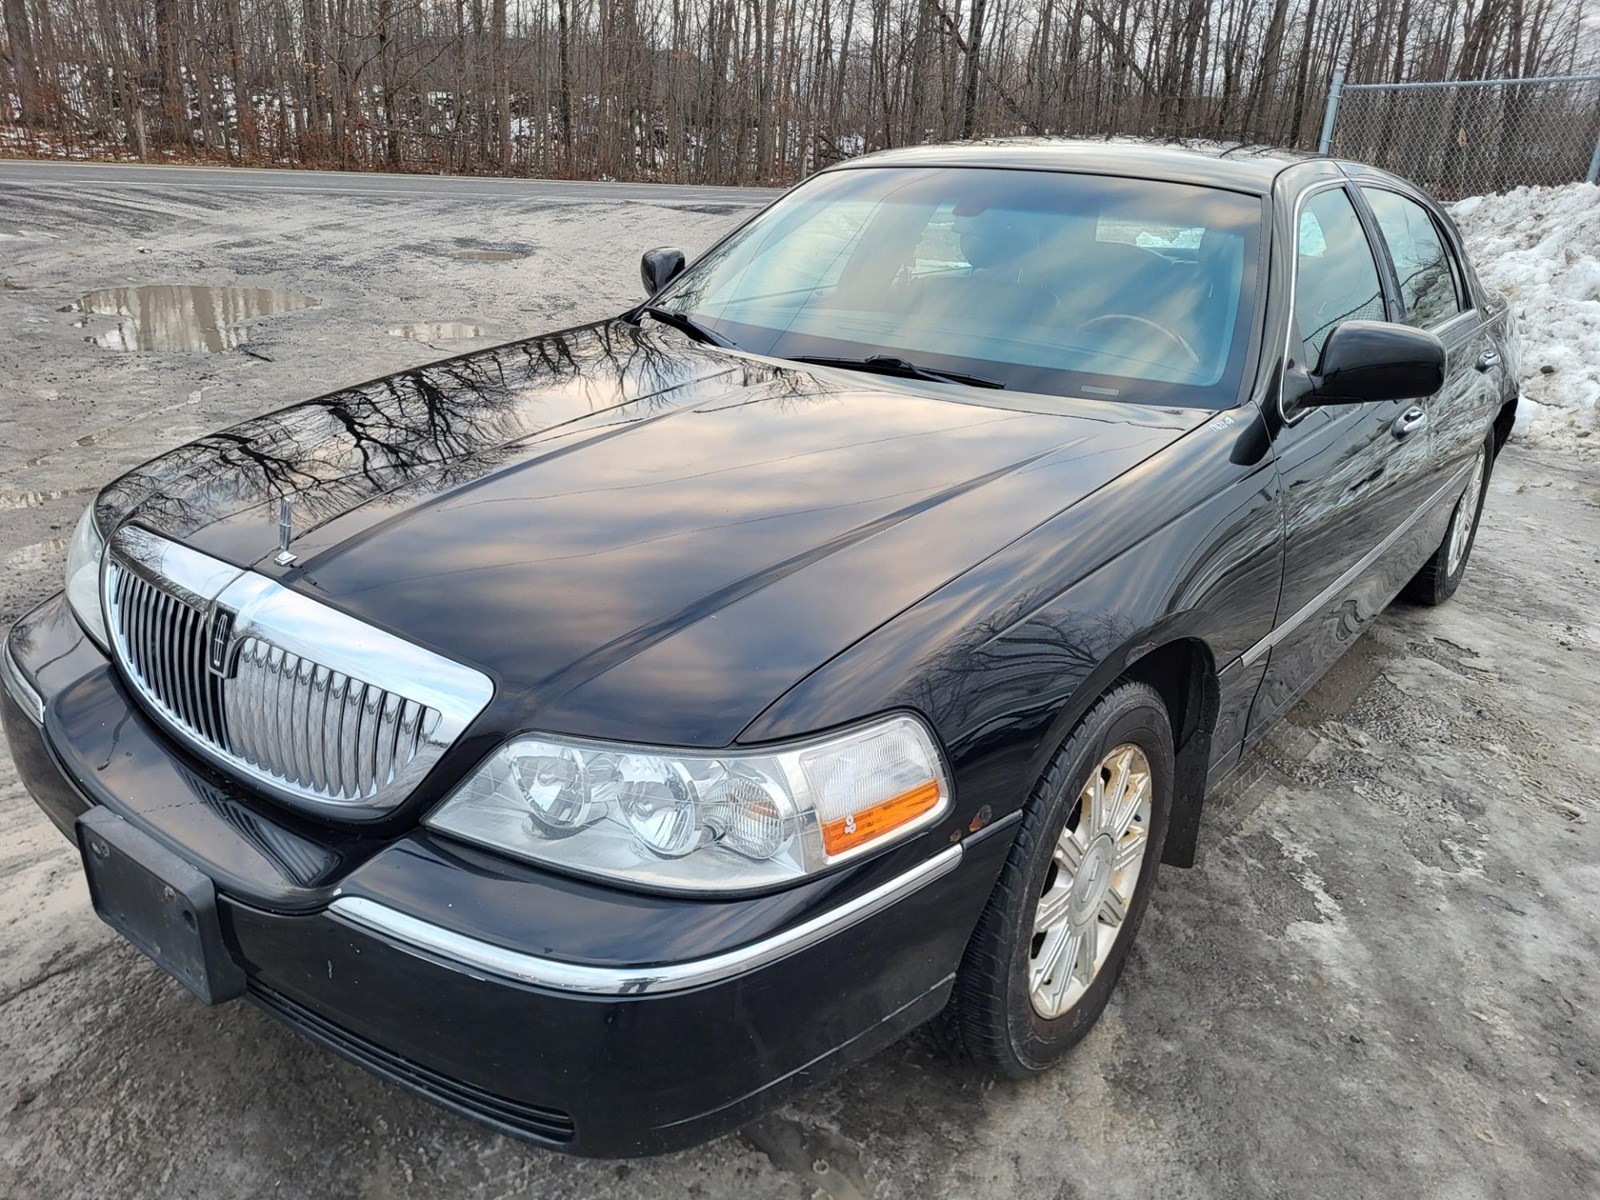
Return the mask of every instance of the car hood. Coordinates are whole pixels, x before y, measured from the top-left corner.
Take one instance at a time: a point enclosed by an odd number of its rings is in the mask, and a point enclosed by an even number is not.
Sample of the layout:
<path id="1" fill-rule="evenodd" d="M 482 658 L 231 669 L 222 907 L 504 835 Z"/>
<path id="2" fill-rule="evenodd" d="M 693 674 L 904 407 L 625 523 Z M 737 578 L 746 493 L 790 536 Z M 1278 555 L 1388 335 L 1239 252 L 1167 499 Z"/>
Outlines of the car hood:
<path id="1" fill-rule="evenodd" d="M 497 697 L 484 719 L 505 727 L 695 746 L 726 745 L 769 702 L 828 659 L 946 582 L 1207 419 L 1207 413 L 990 392 L 791 366 L 700 346 L 672 330 L 611 322 L 480 351 L 325 396 L 197 441 L 134 471 L 101 494 L 101 527 L 133 520 L 491 674 Z M 293 563 L 277 565 L 279 499 L 292 499 Z"/>

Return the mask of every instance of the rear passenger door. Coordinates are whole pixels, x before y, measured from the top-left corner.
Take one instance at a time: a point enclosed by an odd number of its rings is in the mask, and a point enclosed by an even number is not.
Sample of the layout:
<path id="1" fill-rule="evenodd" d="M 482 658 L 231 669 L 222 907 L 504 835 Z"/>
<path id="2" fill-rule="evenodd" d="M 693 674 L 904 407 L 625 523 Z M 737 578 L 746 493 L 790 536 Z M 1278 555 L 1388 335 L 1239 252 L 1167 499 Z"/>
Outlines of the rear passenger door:
<path id="1" fill-rule="evenodd" d="M 1394 269 L 1401 309 L 1395 319 L 1436 334 L 1447 350 L 1446 381 L 1441 391 L 1427 402 L 1431 431 L 1431 445 L 1440 482 L 1472 460 L 1498 410 L 1498 354 L 1481 310 L 1476 306 L 1456 249 L 1441 223 L 1421 200 L 1385 186 L 1363 183 L 1359 191 L 1371 212 Z"/>
<path id="2" fill-rule="evenodd" d="M 1373 553 L 1412 518 L 1425 499 L 1431 483 L 1428 400 L 1383 401 L 1286 411 L 1274 440 L 1284 513 L 1284 572 L 1274 629 L 1269 638 L 1246 654 L 1246 665 L 1266 654 L 1268 661 L 1249 725 L 1258 731 L 1297 699 L 1375 618 L 1417 568 L 1393 553 Z M 1316 188 L 1301 197 L 1297 207 L 1294 282 L 1285 367 L 1314 369 L 1324 344 L 1334 328 L 1348 320 L 1385 320 L 1389 313 L 1380 258 L 1347 183 Z"/>

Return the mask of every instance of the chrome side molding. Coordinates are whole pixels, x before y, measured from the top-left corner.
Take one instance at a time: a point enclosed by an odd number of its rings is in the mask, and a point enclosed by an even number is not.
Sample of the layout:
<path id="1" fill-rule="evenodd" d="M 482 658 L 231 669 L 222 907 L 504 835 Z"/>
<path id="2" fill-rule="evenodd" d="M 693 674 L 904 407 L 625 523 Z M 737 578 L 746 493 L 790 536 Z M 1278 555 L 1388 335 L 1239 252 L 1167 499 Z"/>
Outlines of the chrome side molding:
<path id="1" fill-rule="evenodd" d="M 678 963 L 621 967 L 601 967 L 567 962 L 512 950 L 452 931 L 364 897 L 339 897 L 328 907 L 331 916 L 387 939 L 403 949 L 427 955 L 468 971 L 562 992 L 598 995 L 656 994 L 695 988 L 762 967 L 822 941 L 879 912 L 954 870 L 964 857 L 962 844 L 948 847 L 912 869 L 843 904 L 773 936 L 721 954 Z"/>

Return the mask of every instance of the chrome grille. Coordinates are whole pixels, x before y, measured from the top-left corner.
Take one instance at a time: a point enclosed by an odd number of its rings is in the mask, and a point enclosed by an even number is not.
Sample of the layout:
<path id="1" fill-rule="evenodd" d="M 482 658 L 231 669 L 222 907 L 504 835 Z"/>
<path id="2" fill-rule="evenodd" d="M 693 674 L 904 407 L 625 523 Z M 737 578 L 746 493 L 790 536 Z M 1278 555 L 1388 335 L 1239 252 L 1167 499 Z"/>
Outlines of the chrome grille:
<path id="1" fill-rule="evenodd" d="M 101 585 L 115 657 L 134 690 L 163 723 L 201 753 L 280 798 L 305 807 L 391 807 L 407 794 L 491 697 L 491 684 L 480 674 L 356 621 L 266 579 L 133 527 L 114 534 Z"/>
<path id="2" fill-rule="evenodd" d="M 178 721 L 212 743 L 224 747 L 227 743 L 222 679 L 206 669 L 207 620 L 204 610 L 155 587 L 133 573 L 113 567 L 111 618 L 119 645 L 126 651 L 126 664 L 138 673 L 149 694 L 169 720 Z"/>
<path id="3" fill-rule="evenodd" d="M 437 711 L 284 650 L 251 636 L 240 645 L 236 673 L 226 689 L 226 712 L 230 751 L 242 759 L 315 793 L 344 798 L 368 798 L 393 782 L 416 758 L 439 719 Z"/>

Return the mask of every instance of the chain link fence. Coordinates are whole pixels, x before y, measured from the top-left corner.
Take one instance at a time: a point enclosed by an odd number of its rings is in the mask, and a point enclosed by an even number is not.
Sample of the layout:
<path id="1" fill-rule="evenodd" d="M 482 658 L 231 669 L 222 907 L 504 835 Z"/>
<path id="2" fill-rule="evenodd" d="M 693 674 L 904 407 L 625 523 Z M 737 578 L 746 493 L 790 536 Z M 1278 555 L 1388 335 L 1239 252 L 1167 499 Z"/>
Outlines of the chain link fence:
<path id="1" fill-rule="evenodd" d="M 1596 181 L 1600 171 L 1600 75 L 1426 83 L 1344 84 L 1341 73 L 1335 75 L 1326 110 L 1320 150 L 1325 153 L 1376 165 L 1406 177 L 1445 201 L 1521 186 L 1562 184 L 1580 180 Z"/>

